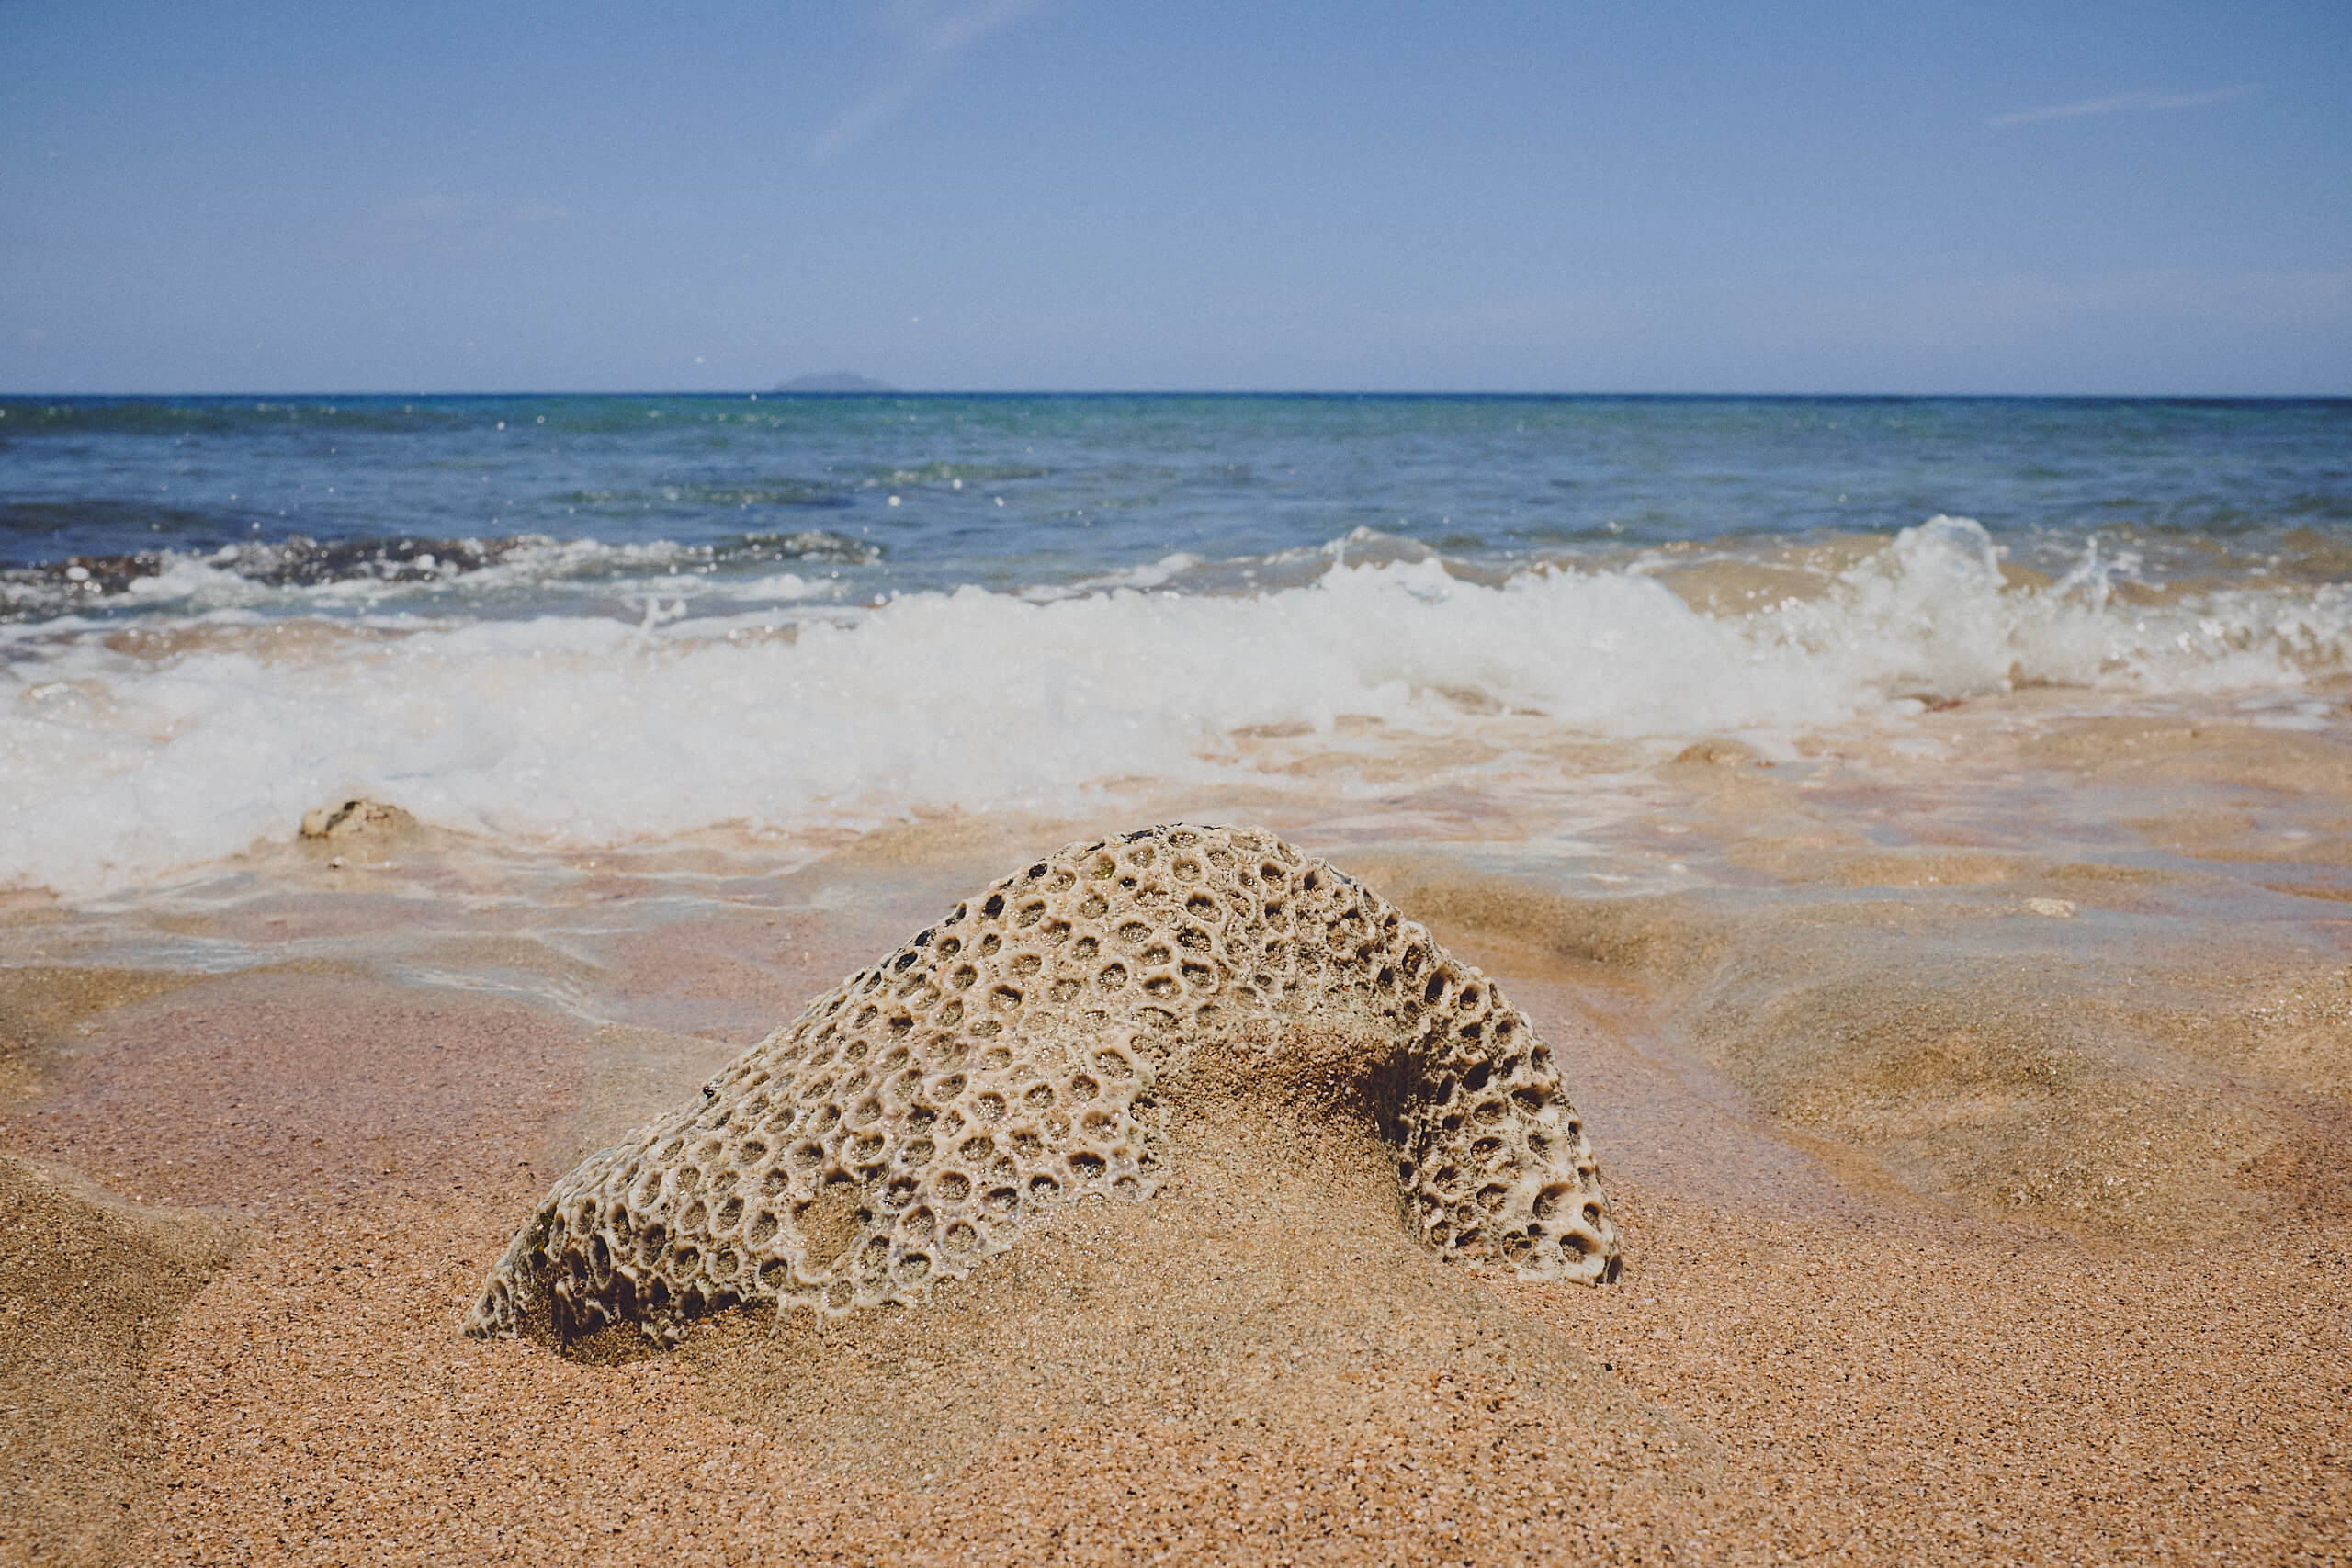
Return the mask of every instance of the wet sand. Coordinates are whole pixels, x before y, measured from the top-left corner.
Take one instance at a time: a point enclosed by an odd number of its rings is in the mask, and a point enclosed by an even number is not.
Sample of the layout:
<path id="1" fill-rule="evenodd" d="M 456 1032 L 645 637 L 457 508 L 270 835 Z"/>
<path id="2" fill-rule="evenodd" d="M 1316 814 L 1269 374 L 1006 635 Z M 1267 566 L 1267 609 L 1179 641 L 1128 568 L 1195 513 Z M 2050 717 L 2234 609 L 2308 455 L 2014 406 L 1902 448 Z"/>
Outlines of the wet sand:
<path id="1" fill-rule="evenodd" d="M 426 834 L 345 860 L 285 846 L 183 893 L 81 911 L 23 899 L 6 923 L 0 1311 L 0 1561 L 39 1562 L 1192 1561 L 1262 1562 L 2341 1562 L 2352 1554 L 2352 908 L 2341 895 L 2352 809 L 2345 726 L 2272 729 L 2242 718 L 2076 718 L 2026 693 L 2008 705 L 1926 717 L 1908 749 L 1827 737 L 1812 757 L 1769 759 L 1734 743 L 1560 761 L 1562 786 L 1595 802 L 1572 857 L 1487 804 L 1398 789 L 1312 816 L 1292 795 L 1166 811 L 1266 823 L 1360 874 L 1508 986 L 1561 1061 L 1623 1226 L 1624 1276 L 1615 1287 L 1538 1286 L 1439 1263 L 1406 1239 L 1382 1150 L 1346 1106 L 1177 1105 L 1168 1188 L 1151 1202 L 1047 1210 L 1012 1251 L 912 1308 L 815 1323 L 722 1315 L 673 1352 L 566 1359 L 528 1342 L 465 1340 L 458 1325 L 513 1228 L 570 1163 L 692 1087 L 812 995 L 1024 857 L 1095 824 L 960 821 L 761 859 L 739 845 L 522 867 Z"/>

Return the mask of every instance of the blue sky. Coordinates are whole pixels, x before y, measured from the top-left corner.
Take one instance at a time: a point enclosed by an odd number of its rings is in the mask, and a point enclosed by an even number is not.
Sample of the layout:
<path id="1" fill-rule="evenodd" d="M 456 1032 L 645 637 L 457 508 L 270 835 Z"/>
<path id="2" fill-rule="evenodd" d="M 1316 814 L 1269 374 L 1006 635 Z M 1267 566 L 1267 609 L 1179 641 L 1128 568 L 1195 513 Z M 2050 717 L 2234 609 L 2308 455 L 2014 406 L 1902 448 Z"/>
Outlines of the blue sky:
<path id="1" fill-rule="evenodd" d="M 757 389 L 798 373 L 853 368 L 909 388 L 2345 393 L 2352 390 L 2352 10 L 2346 5 L 1714 5 L 1367 3 L 1278 6 L 1095 0 L 712 1 L 675 16 L 589 4 L 201 6 L 0 0 L 0 391 Z"/>

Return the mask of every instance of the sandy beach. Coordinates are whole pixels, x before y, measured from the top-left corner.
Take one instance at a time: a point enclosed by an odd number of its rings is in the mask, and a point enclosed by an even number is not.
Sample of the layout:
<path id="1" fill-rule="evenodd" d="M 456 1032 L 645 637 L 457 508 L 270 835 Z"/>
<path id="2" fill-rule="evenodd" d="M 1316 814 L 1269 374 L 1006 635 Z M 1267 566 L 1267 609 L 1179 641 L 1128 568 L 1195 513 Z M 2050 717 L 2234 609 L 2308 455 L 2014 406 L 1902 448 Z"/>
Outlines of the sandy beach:
<path id="1" fill-rule="evenodd" d="M 280 842 L 180 891 L 82 908 L 20 898 L 6 925 L 5 1491 L 0 1554 L 16 1562 L 2342 1562 L 2352 1548 L 2352 989 L 2342 873 L 2352 754 L 2342 722 L 2281 730 L 2224 714 L 2088 717 L 2029 691 L 1919 718 L 1907 747 L 1836 735 L 1776 765 L 1733 742 L 1577 756 L 1624 875 L 1662 856 L 1707 873 L 1702 892 L 1565 890 L 1494 806 L 1411 794 L 1317 819 L 1293 796 L 1169 803 L 1159 819 L 1266 820 L 1385 894 L 1510 989 L 1553 1049 L 1594 1145 L 1623 1237 L 1616 1285 L 1532 1284 L 1442 1262 L 1408 1237 L 1378 1140 L 1347 1114 L 1171 1098 L 1168 1184 L 1154 1200 L 1039 1210 L 1014 1247 L 905 1310 L 707 1318 L 675 1351 L 607 1338 L 587 1357 L 458 1333 L 485 1271 L 555 1177 L 693 1087 L 816 994 L 1032 854 L 1120 822 L 955 818 L 778 856 L 720 842 L 534 861 L 420 829 L 326 847 Z"/>

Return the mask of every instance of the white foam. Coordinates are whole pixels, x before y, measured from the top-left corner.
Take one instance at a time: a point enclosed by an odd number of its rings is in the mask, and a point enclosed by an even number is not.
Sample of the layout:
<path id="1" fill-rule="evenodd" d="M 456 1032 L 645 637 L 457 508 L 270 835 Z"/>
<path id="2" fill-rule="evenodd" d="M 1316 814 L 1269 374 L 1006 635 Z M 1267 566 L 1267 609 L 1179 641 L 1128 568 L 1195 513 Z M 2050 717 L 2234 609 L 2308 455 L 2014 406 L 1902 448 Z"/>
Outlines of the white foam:
<path id="1" fill-rule="evenodd" d="M 1166 587 L 1205 564 L 1201 557 L 1182 551 L 1168 554 L 1157 561 L 1080 579 L 1067 585 L 1036 585 L 1023 591 L 1023 597 L 1034 601 L 1077 596 L 1122 588 L 1148 591 Z"/>
<path id="2" fill-rule="evenodd" d="M 1973 522 L 1937 518 L 1846 573 L 1827 596 L 1733 619 L 1698 614 L 1645 572 L 1530 570 L 1492 587 L 1452 577 L 1438 559 L 1331 567 L 1308 585 L 1242 596 L 1108 591 L 1042 603 L 978 589 L 905 595 L 868 610 L 832 606 L 721 617 L 403 621 L 400 637 L 320 638 L 307 654 L 274 643 L 267 659 L 216 636 L 160 664 L 128 656 L 61 622 L 15 636 L 0 713 L 0 883 L 47 885 L 75 895 L 153 877 L 288 832 L 304 809 L 345 793 L 369 793 L 441 824 L 549 843 L 603 846 L 736 820 L 781 827 L 872 823 L 921 807 L 1066 807 L 1104 779 L 1230 780 L 1252 765 L 1235 734 L 1254 726 L 1330 730 L 1340 715 L 1365 715 L 1417 735 L 1476 729 L 1476 707 L 1542 716 L 1561 728 L 1611 737 L 1769 732 L 1914 708 L 1908 694 L 1980 693 L 2018 678 L 2154 692 L 2237 687 L 2291 690 L 2312 671 L 2343 668 L 2352 606 L 2341 591 L 2223 593 L 2184 606 L 2127 608 L 2073 589 L 2005 592 L 1991 543 Z M 789 575 L 765 585 L 779 601 L 814 591 Z M 225 626 L 254 616 L 232 610 L 197 619 Z"/>

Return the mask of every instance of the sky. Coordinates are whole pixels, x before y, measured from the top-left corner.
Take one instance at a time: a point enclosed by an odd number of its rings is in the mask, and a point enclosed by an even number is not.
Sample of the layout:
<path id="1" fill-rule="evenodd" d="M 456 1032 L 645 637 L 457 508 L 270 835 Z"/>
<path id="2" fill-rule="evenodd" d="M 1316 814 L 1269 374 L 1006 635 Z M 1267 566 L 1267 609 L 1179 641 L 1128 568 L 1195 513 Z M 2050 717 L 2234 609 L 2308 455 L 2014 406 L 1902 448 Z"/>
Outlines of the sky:
<path id="1" fill-rule="evenodd" d="M 1623 0 L 1144 5 L 1138 0 L 717 0 L 679 9 L 592 4 L 189 5 L 0 0 L 0 393 L 762 389 L 800 374 L 849 369 L 911 389 L 1240 389 L 2344 395 L 2352 379 L 2352 5 L 2317 4 L 1627 4 Z"/>

